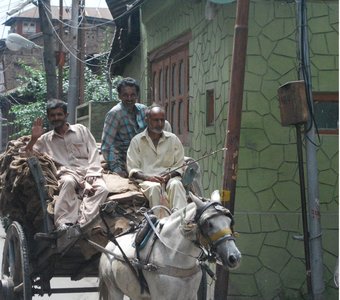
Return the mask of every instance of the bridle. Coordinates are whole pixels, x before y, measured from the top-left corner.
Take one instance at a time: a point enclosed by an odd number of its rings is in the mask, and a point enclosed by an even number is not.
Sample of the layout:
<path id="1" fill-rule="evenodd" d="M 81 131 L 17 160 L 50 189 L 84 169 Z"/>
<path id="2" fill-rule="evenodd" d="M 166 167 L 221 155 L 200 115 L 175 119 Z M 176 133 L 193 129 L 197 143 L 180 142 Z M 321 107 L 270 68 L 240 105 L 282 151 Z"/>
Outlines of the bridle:
<path id="1" fill-rule="evenodd" d="M 198 233 L 199 235 L 198 239 L 200 244 L 204 247 L 208 247 L 209 252 L 216 252 L 217 246 L 226 240 L 235 240 L 233 227 L 234 223 L 233 215 L 231 213 L 227 208 L 223 207 L 220 203 L 216 202 L 209 202 L 204 205 L 198 208 L 197 209 L 194 219 L 199 229 Z M 204 224 L 210 219 L 219 215 L 224 215 L 230 218 L 231 222 L 230 224 L 230 228 L 223 228 L 214 233 L 209 235 L 203 231 Z M 211 206 L 215 210 L 208 210 Z"/>

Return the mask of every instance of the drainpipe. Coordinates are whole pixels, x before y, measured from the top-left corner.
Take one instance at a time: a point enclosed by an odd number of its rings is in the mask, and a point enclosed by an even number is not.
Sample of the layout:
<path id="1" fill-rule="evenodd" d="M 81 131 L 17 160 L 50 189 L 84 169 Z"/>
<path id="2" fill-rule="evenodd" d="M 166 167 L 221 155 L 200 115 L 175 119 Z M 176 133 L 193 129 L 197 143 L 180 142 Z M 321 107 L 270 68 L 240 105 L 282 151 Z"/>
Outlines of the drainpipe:
<path id="1" fill-rule="evenodd" d="M 225 147 L 227 148 L 224 159 L 224 172 L 223 183 L 222 202 L 225 207 L 229 208 L 232 213 L 234 212 L 234 207 L 237 175 L 238 165 L 239 147 L 241 120 L 243 93 L 245 70 L 246 53 L 247 49 L 248 29 L 249 0 L 238 0 L 236 6 L 236 18 L 234 30 L 234 35 L 231 72 L 229 95 L 229 103 L 228 118 Z M 228 291 L 228 283 L 229 273 L 221 266 L 217 264 L 216 269 L 217 280 L 215 284 L 214 299 L 217 300 L 227 299 Z"/>
<path id="2" fill-rule="evenodd" d="M 317 145 L 315 137 L 315 127 L 313 115 L 314 111 L 312 91 L 309 51 L 308 34 L 306 11 L 306 0 L 297 0 L 297 8 L 299 35 L 299 46 L 300 72 L 299 77 L 305 81 L 306 87 L 307 101 L 309 108 L 309 116 L 308 121 L 305 127 L 306 155 L 307 181 L 308 204 L 309 210 L 309 226 L 310 240 L 312 289 L 313 299 L 316 300 L 323 299 L 324 286 L 323 275 L 322 242 L 321 235 L 322 235 L 320 221 L 319 189 L 317 160 L 316 155 Z"/>

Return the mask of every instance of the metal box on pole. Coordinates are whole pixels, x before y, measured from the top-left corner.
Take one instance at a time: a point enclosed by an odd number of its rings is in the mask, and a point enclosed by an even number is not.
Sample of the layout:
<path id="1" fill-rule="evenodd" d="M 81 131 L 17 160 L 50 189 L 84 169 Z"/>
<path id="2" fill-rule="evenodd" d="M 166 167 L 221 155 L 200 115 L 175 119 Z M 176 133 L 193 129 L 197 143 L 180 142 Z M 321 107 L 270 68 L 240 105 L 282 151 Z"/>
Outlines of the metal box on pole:
<path id="1" fill-rule="evenodd" d="M 278 93 L 280 107 L 281 121 L 282 126 L 286 126 L 306 123 L 308 116 L 308 110 L 306 96 L 305 82 L 302 80 L 294 81 L 288 82 L 278 88 Z"/>

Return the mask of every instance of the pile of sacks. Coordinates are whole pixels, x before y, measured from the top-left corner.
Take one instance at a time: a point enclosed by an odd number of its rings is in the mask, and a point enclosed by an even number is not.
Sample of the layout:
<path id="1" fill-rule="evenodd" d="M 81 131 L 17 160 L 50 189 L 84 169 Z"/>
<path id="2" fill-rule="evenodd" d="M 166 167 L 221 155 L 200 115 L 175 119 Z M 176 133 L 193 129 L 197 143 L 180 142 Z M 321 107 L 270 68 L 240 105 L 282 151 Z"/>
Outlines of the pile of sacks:
<path id="1" fill-rule="evenodd" d="M 29 158 L 23 149 L 29 140 L 30 136 L 24 136 L 16 140 L 10 141 L 7 146 L 5 152 L 0 155 L 0 217 L 4 217 L 8 218 L 12 221 L 17 221 L 30 227 L 34 231 L 41 230 L 43 219 L 43 215 L 37 186 L 31 173 L 28 163 Z M 29 154 L 36 156 L 39 161 L 43 175 L 46 181 L 47 202 L 52 203 L 54 194 L 58 190 L 57 173 L 57 169 L 50 157 L 44 154 L 34 153 Z"/>
<path id="2" fill-rule="evenodd" d="M 14 140 L 10 141 L 7 146 L 5 152 L 0 155 L 0 217 L 7 218 L 11 221 L 17 221 L 36 232 L 41 231 L 43 222 L 43 214 L 37 186 L 28 164 L 28 159 L 34 155 L 39 161 L 46 184 L 45 186 L 47 194 L 47 210 L 53 221 L 53 205 L 54 201 L 58 201 L 58 194 L 57 167 L 48 155 L 34 152 L 28 154 L 23 151 L 30 138 L 29 136 L 24 136 Z M 129 213 L 135 214 L 142 207 L 148 205 L 147 201 L 134 183 L 130 182 L 129 179 L 120 177 L 105 170 L 103 175 L 109 190 L 108 201 L 113 201 L 117 202 Z M 115 233 L 123 231 L 128 227 L 125 218 L 119 218 L 110 222 Z"/>

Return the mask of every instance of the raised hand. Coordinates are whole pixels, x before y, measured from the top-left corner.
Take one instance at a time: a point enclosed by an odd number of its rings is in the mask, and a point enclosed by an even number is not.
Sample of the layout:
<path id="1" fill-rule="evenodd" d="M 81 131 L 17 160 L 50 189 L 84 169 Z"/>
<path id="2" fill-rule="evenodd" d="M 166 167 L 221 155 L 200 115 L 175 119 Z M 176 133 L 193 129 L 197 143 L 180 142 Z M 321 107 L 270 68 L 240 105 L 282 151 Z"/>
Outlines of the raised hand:
<path id="1" fill-rule="evenodd" d="M 43 118 L 39 117 L 33 123 L 31 134 L 31 138 L 28 144 L 26 145 L 25 150 L 26 152 L 30 152 L 33 150 L 33 146 L 41 135 L 44 133 L 43 126 Z"/>
<path id="2" fill-rule="evenodd" d="M 39 117 L 33 122 L 32 130 L 31 135 L 32 140 L 33 139 L 36 140 L 44 133 L 43 124 L 43 118 Z"/>

